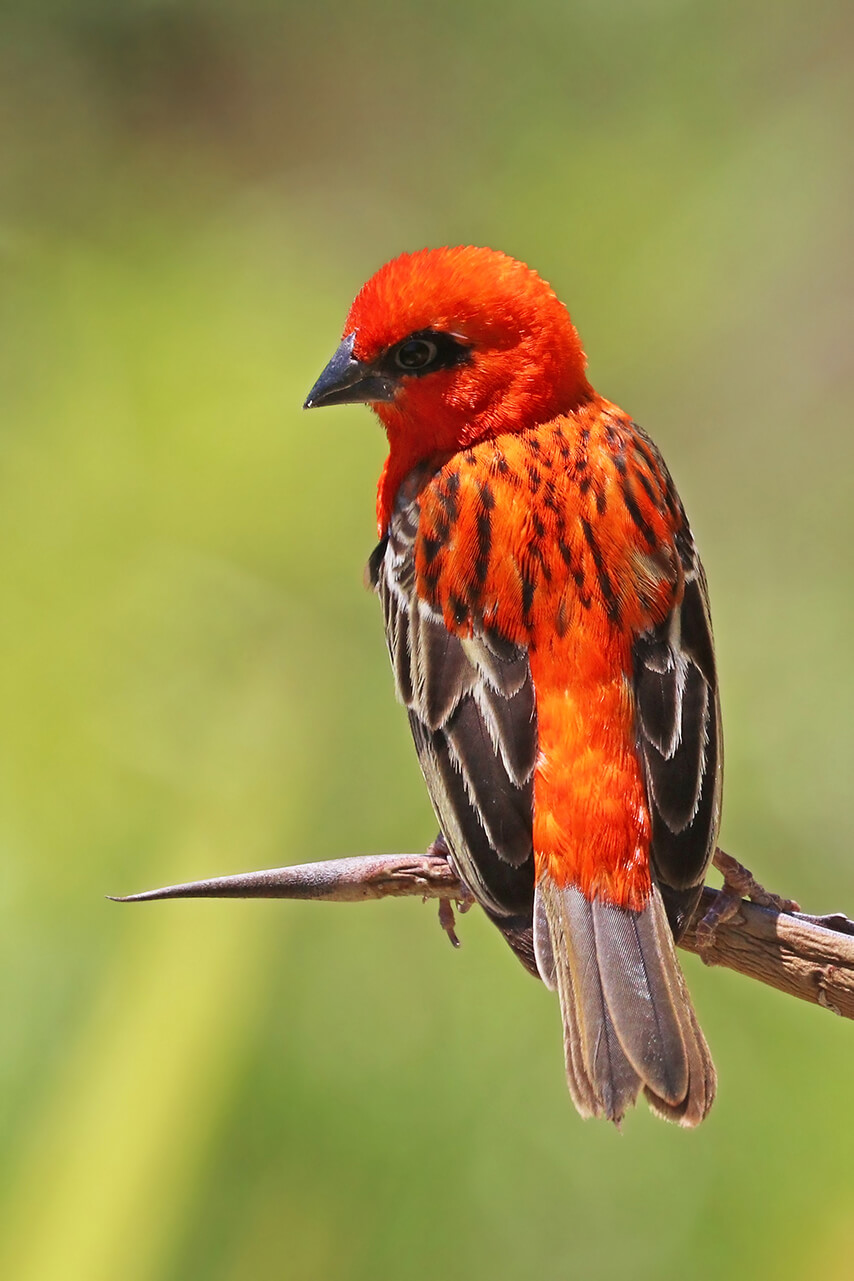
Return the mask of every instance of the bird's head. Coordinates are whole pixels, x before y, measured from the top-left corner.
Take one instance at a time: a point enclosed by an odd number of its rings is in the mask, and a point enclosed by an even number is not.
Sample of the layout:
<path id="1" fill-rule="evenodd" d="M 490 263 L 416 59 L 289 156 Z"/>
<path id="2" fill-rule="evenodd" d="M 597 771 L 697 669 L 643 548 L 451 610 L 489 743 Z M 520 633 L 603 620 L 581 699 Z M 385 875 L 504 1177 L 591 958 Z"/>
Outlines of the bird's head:
<path id="1" fill-rule="evenodd" d="M 386 428 L 390 445 L 389 468 L 398 483 L 411 467 L 432 456 L 440 457 L 505 432 L 519 431 L 570 411 L 591 394 L 585 375 L 586 359 L 570 316 L 549 285 L 525 264 L 487 248 L 457 247 L 407 253 L 385 264 L 362 288 L 348 313 L 342 343 L 308 395 L 306 407 L 351 403 L 371 403 Z"/>
<path id="2" fill-rule="evenodd" d="M 306 407 L 348 403 L 371 403 L 390 432 L 423 432 L 427 445 L 438 431 L 446 442 L 460 448 L 500 432 L 518 430 L 568 411 L 588 394 L 584 353 L 569 315 L 548 284 L 525 264 L 490 249 L 459 246 L 404 254 L 384 265 L 361 289 L 348 314 L 343 341 L 307 397 Z"/>

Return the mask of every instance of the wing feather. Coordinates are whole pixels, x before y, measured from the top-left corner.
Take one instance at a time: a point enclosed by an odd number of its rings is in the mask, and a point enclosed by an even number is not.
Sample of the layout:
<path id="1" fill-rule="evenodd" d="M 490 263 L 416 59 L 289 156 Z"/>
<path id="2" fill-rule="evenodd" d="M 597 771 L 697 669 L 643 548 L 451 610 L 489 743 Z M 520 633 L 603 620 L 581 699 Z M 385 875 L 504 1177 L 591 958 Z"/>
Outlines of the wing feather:
<path id="1" fill-rule="evenodd" d="M 472 636 L 460 637 L 450 632 L 439 614 L 416 593 L 414 567 L 415 544 L 418 531 L 418 497 L 402 496 L 393 514 L 387 537 L 371 558 L 368 571 L 382 603 L 389 651 L 399 699 L 407 707 L 412 733 L 432 804 L 460 877 L 500 928 L 525 964 L 534 971 L 532 924 L 534 881 L 532 842 L 533 810 L 533 778 L 538 746 L 535 695 L 526 649 L 475 623 Z"/>
<path id="2" fill-rule="evenodd" d="M 680 549 L 686 584 L 680 602 L 661 624 L 640 636 L 633 647 L 634 679 L 639 745 L 644 766 L 652 818 L 652 861 L 676 938 L 680 936 L 700 895 L 705 872 L 715 848 L 720 819 L 722 756 L 719 701 L 705 576 L 686 525 Z"/>

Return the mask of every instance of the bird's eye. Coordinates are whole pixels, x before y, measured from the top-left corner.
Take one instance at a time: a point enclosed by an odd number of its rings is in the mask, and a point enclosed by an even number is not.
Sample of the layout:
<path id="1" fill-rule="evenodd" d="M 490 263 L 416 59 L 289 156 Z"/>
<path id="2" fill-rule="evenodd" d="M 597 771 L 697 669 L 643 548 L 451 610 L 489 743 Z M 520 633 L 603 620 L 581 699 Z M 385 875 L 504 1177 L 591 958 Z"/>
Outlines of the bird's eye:
<path id="1" fill-rule="evenodd" d="M 384 376 L 396 381 L 402 373 L 416 379 L 440 370 L 448 370 L 470 361 L 471 344 L 458 335 L 435 329 L 424 329 L 411 333 L 404 339 L 387 349 L 380 358 Z"/>
<path id="2" fill-rule="evenodd" d="M 438 354 L 438 349 L 436 344 L 428 339 L 412 338 L 401 344 L 395 352 L 395 362 L 402 369 L 409 372 L 422 370 L 434 362 Z"/>

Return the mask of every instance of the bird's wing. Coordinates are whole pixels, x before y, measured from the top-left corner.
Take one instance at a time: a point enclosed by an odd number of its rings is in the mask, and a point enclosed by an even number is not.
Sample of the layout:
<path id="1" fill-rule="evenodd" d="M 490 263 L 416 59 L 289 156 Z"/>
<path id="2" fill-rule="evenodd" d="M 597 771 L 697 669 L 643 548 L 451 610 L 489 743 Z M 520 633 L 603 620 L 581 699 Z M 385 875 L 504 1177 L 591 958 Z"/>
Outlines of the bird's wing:
<path id="1" fill-rule="evenodd" d="M 684 930 L 700 894 L 706 869 L 714 852 L 720 818 L 722 771 L 722 746 L 719 699 L 706 580 L 686 521 L 675 540 L 684 576 L 684 591 L 679 602 L 661 623 L 640 635 L 633 646 L 633 670 L 639 740 L 652 819 L 651 860 L 677 940 Z"/>
<path id="2" fill-rule="evenodd" d="M 535 696 L 526 647 L 510 643 L 489 629 L 475 624 L 471 637 L 451 634 L 440 615 L 416 592 L 414 556 L 420 510 L 418 497 L 400 497 L 386 537 L 374 552 L 369 565 L 370 578 L 382 601 L 387 641 L 399 699 L 407 707 L 412 733 L 433 807 L 461 879 L 503 932 L 528 968 L 536 973 L 531 940 L 534 876 L 532 848 L 533 776 L 538 751 Z"/>

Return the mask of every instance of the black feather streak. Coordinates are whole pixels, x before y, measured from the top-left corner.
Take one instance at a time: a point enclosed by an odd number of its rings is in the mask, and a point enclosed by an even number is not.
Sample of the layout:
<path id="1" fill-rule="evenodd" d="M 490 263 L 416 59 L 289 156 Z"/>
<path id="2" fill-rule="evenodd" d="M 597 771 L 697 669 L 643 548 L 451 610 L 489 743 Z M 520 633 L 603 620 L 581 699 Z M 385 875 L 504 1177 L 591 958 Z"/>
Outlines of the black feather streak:
<path id="1" fill-rule="evenodd" d="M 581 522 L 584 535 L 593 559 L 604 603 L 610 619 L 615 623 L 619 618 L 619 603 L 613 588 L 610 577 L 605 567 L 602 553 L 589 522 L 582 517 Z"/>
<path id="2" fill-rule="evenodd" d="M 633 492 L 628 478 L 624 476 L 622 482 L 621 489 L 625 505 L 633 522 L 647 542 L 650 548 L 654 546 L 656 541 L 654 533 L 641 512 Z"/>
<path id="3" fill-rule="evenodd" d="M 522 584 L 522 605 L 523 615 L 526 620 L 530 617 L 536 591 L 536 580 L 523 568 L 521 572 Z"/>
<path id="4" fill-rule="evenodd" d="M 453 615 L 455 623 L 460 626 L 466 622 L 469 616 L 469 609 L 467 603 L 460 598 L 454 595 L 450 595 L 449 602 Z"/>
<path id="5" fill-rule="evenodd" d="M 544 496 L 543 500 L 546 507 L 557 515 L 562 515 L 562 507 L 558 500 L 554 482 L 551 480 L 547 480 L 544 487 Z"/>
<path id="6" fill-rule="evenodd" d="M 552 578 L 551 571 L 543 553 L 542 548 L 537 544 L 533 544 L 530 549 L 531 554 L 538 562 L 543 576 L 546 582 L 550 583 Z"/>
<path id="7" fill-rule="evenodd" d="M 488 573 L 492 543 L 492 525 L 490 511 L 487 507 L 478 511 L 477 520 L 478 551 L 475 566 L 475 573 L 478 581 L 481 585 L 485 582 Z"/>
<path id="8" fill-rule="evenodd" d="M 652 504 L 660 511 L 662 508 L 662 497 L 655 487 L 650 477 L 641 469 L 635 467 L 632 472 L 637 478 Z"/>
<path id="9" fill-rule="evenodd" d="M 425 559 L 428 565 L 433 562 L 443 546 L 443 542 L 441 538 L 425 535 L 420 542 L 424 552 Z"/>
<path id="10" fill-rule="evenodd" d="M 458 472 L 450 472 L 445 479 L 445 484 L 443 488 L 437 487 L 438 497 L 451 525 L 458 519 L 459 513 L 458 495 L 460 487 L 460 477 Z"/>

